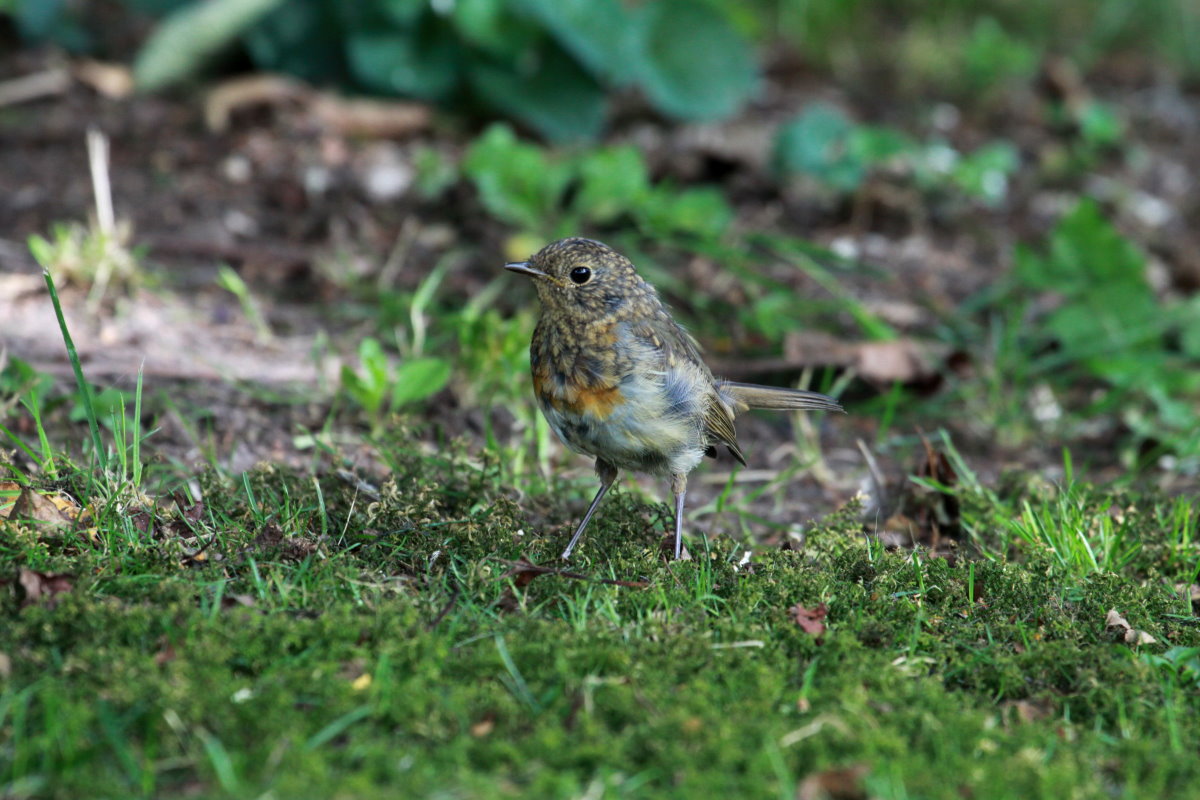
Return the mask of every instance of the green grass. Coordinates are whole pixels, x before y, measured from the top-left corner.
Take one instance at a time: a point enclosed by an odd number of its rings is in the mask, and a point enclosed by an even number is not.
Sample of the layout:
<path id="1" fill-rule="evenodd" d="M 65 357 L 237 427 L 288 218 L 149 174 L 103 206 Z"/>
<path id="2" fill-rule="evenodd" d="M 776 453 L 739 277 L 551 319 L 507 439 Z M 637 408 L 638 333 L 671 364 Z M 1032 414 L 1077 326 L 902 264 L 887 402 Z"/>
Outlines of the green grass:
<path id="1" fill-rule="evenodd" d="M 71 574 L 72 590 L 23 609 L 10 591 L 3 600 L 0 645 L 12 668 L 0 684 L 0 793 L 13 797 L 257 796 L 391 796 L 506 797 L 792 796 L 797 781 L 816 771 L 864 763 L 871 797 L 1156 797 L 1200 791 L 1200 767 L 1191 755 L 1200 736 L 1200 621 L 1177 583 L 1196 579 L 1195 507 L 1182 501 L 1116 498 L 1079 486 L 1049 500 L 985 497 L 968 483 L 959 492 L 990 551 L 947 560 L 915 552 L 885 552 L 864 537 L 853 506 L 810 528 L 802 550 L 761 551 L 739 568 L 743 544 L 722 538 L 692 543 L 696 560 L 665 565 L 657 552 L 670 515 L 617 492 L 582 543 L 576 578 L 548 573 L 517 589 L 509 564 L 523 557 L 552 567 L 572 517 L 566 487 L 536 502 L 557 526 L 535 530 L 504 486 L 499 468 L 472 460 L 460 445 L 422 456 L 407 438 L 382 444 L 394 471 L 373 500 L 342 480 L 266 469 L 235 480 L 212 472 L 202 477 L 199 513 L 152 509 L 154 536 L 143 535 L 115 505 L 100 511 L 100 544 L 50 539 L 31 527 L 0 522 L 0 576 L 22 568 Z M 1090 514 L 1094 524 L 1117 499 L 1130 520 L 1124 534 L 1142 543 L 1132 556 L 1087 569 L 1015 531 L 1029 514 L 1048 530 Z M 1105 615 L 1113 607 L 1159 642 L 1133 649 L 1105 630 Z M 828 605 L 828 629 L 820 642 L 792 622 L 790 607 Z M 87 492 L 87 474 L 60 463 L 68 490 Z M 984 530 L 988 517 L 1014 521 Z"/>

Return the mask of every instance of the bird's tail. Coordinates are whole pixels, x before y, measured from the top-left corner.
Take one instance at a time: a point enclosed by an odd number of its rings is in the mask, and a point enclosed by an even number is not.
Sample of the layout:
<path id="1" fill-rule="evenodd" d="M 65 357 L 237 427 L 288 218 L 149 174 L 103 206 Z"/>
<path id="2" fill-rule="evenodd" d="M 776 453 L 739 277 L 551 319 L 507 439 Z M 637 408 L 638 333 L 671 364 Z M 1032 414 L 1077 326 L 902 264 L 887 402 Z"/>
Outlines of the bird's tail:
<path id="1" fill-rule="evenodd" d="M 834 399 L 821 393 L 785 388 L 773 387 L 719 380 L 717 384 L 718 391 L 731 407 L 740 412 L 749 409 L 788 410 L 812 410 L 843 411 L 842 406 Z"/>

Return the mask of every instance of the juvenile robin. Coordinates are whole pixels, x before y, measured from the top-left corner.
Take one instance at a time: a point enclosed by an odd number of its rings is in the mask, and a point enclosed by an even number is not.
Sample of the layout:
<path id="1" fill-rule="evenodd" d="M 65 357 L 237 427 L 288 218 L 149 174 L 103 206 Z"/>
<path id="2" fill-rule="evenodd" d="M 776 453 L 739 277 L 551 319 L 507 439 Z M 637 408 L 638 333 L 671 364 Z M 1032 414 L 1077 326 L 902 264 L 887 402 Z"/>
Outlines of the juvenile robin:
<path id="1" fill-rule="evenodd" d="M 600 488 L 561 556 L 567 560 L 621 468 L 670 477 L 675 504 L 675 558 L 680 558 L 687 476 L 705 456 L 715 457 L 718 446 L 724 446 L 743 465 L 747 464 L 735 438 L 734 415 L 751 408 L 786 410 L 842 410 L 837 401 L 820 393 L 717 380 L 701 359 L 696 341 L 674 321 L 653 287 L 641 278 L 629 260 L 601 242 L 583 238 L 566 238 L 548 245 L 526 261 L 505 264 L 506 269 L 532 278 L 542 307 L 530 349 L 534 390 L 542 412 L 559 438 L 572 450 L 594 457 Z"/>

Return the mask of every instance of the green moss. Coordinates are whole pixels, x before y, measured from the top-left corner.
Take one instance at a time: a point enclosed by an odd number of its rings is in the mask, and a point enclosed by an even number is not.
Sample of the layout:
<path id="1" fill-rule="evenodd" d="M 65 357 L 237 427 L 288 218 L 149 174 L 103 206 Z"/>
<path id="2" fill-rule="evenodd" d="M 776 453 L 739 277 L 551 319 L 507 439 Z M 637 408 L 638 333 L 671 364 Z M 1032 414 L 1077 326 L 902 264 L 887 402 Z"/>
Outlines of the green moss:
<path id="1" fill-rule="evenodd" d="M 691 562 L 665 563 L 658 548 L 671 523 L 664 511 L 617 492 L 570 567 L 585 578 L 545 574 L 516 589 L 508 563 L 521 557 L 553 566 L 579 498 L 561 486 L 538 501 L 557 527 L 538 530 L 493 469 L 452 448 L 428 457 L 411 448 L 390 453 L 394 470 L 376 500 L 357 496 L 349 483 L 307 476 L 268 468 L 236 482 L 205 478 L 205 515 L 188 530 L 161 525 L 174 539 L 111 538 L 107 547 L 50 550 L 17 536 L 0 553 L 3 575 L 30 564 L 73 574 L 75 586 L 52 605 L 4 605 L 0 650 L 10 657 L 11 674 L 0 681 L 0 786 L 19 797 L 162 796 L 198 791 L 205 796 L 395 796 L 501 797 L 791 795 L 797 781 L 814 771 L 865 763 L 867 791 L 878 797 L 1028 797 L 1155 796 L 1200 790 L 1200 768 L 1188 755 L 1200 739 L 1200 702 L 1185 672 L 1151 659 L 1171 646 L 1200 647 L 1195 619 L 1169 585 L 1142 572 L 1078 574 L 1047 557 L 938 559 L 866 545 L 854 507 L 811 527 L 802 549 L 763 551 L 741 566 L 739 544 L 719 537 L 695 546 Z M 1133 649 L 1104 629 L 1110 607 L 1160 642 Z M 789 608 L 828 606 L 827 629 L 820 641 L 794 623 Z M 211 541 L 204 561 L 185 558 L 199 541 Z"/>

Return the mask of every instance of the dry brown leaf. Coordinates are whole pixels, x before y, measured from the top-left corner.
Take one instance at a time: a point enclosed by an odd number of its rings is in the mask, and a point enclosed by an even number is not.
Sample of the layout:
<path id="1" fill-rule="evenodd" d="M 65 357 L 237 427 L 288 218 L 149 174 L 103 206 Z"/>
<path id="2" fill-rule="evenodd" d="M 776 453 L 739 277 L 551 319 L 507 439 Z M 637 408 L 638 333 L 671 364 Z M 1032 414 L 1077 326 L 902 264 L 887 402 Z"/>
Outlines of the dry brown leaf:
<path id="1" fill-rule="evenodd" d="M 327 126 L 346 136 L 376 138 L 399 138 L 427 129 L 432 121 L 432 112 L 428 106 L 412 102 L 341 98 L 330 94 L 321 93 L 313 96 L 310 108 L 313 115 Z"/>
<path id="2" fill-rule="evenodd" d="M 15 481 L 0 481 L 0 519 L 7 519 L 16 500 L 22 490 L 21 485 Z"/>
<path id="3" fill-rule="evenodd" d="M 796 792 L 796 800 L 866 800 L 868 795 L 862 780 L 870 771 L 870 767 L 862 763 L 844 768 L 827 770 L 811 774 L 801 781 Z"/>
<path id="4" fill-rule="evenodd" d="M 251 596 L 247 594 L 223 594 L 221 600 L 221 609 L 228 609 L 240 607 L 252 608 L 256 606 L 256 600 Z"/>
<path id="5" fill-rule="evenodd" d="M 248 107 L 263 105 L 274 105 L 282 102 L 306 99 L 311 90 L 300 82 L 278 75 L 256 74 L 225 81 L 209 92 L 205 99 L 204 108 L 205 121 L 209 130 L 218 133 L 227 130 L 233 113 Z"/>
<path id="6" fill-rule="evenodd" d="M 307 106 L 307 110 L 320 124 L 341 135 L 374 138 L 397 138 L 427 129 L 433 120 L 431 108 L 420 103 L 359 98 L 345 98 L 329 93 L 317 91 L 300 82 L 279 75 L 259 74 L 226 81 L 211 91 L 205 100 L 205 121 L 211 131 L 220 132 L 227 130 L 233 114 L 243 109 L 258 106 L 274 106 L 286 103 L 297 103 Z"/>
<path id="7" fill-rule="evenodd" d="M 74 67 L 75 78 L 100 94 L 112 99 L 123 99 L 132 95 L 134 88 L 134 80 L 131 69 L 127 65 L 91 60 L 83 60 Z"/>
<path id="8" fill-rule="evenodd" d="M 14 503 L 9 515 L 9 519 L 34 522 L 57 527 L 61 527 L 71 524 L 72 518 L 63 509 L 63 500 L 46 496 L 26 486 L 21 492 Z"/>
<path id="9" fill-rule="evenodd" d="M 475 738 L 481 738 L 490 734 L 493 730 L 495 726 L 495 718 L 493 714 L 489 713 L 480 720 L 470 726 L 469 731 L 471 736 Z"/>
<path id="10" fill-rule="evenodd" d="M 160 641 L 160 648 L 154 657 L 154 663 L 160 667 L 175 660 L 177 656 L 176 651 L 172 643 L 164 637 Z"/>
<path id="11" fill-rule="evenodd" d="M 73 576 L 65 573 L 46 573 L 25 568 L 19 570 L 18 583 L 22 591 L 21 607 L 25 607 L 38 603 L 43 603 L 52 606 L 56 603 L 56 595 L 71 591 L 73 587 Z"/>
<path id="12" fill-rule="evenodd" d="M 896 340 L 863 342 L 858 347 L 856 367 L 864 379 L 884 384 L 898 382 L 906 384 L 926 381 L 935 376 L 936 372 L 928 351 L 921 343 L 911 339 L 894 339 Z"/>
<path id="13" fill-rule="evenodd" d="M 1119 636 L 1125 643 L 1134 645 L 1153 644 L 1158 643 L 1154 636 L 1143 630 L 1134 629 L 1126 619 L 1115 609 L 1110 609 L 1106 616 L 1105 625 L 1107 630 Z"/>
<path id="14" fill-rule="evenodd" d="M 1001 707 L 1007 710 L 1011 709 L 1017 720 L 1023 723 L 1033 723 L 1049 717 L 1054 713 L 1053 704 L 1045 700 L 1017 700 L 1004 702 Z"/>
<path id="15" fill-rule="evenodd" d="M 827 628 L 824 622 L 828 610 L 826 604 L 822 602 L 812 609 L 797 604 L 788 610 L 793 620 L 803 630 L 814 637 L 819 645 Z"/>

